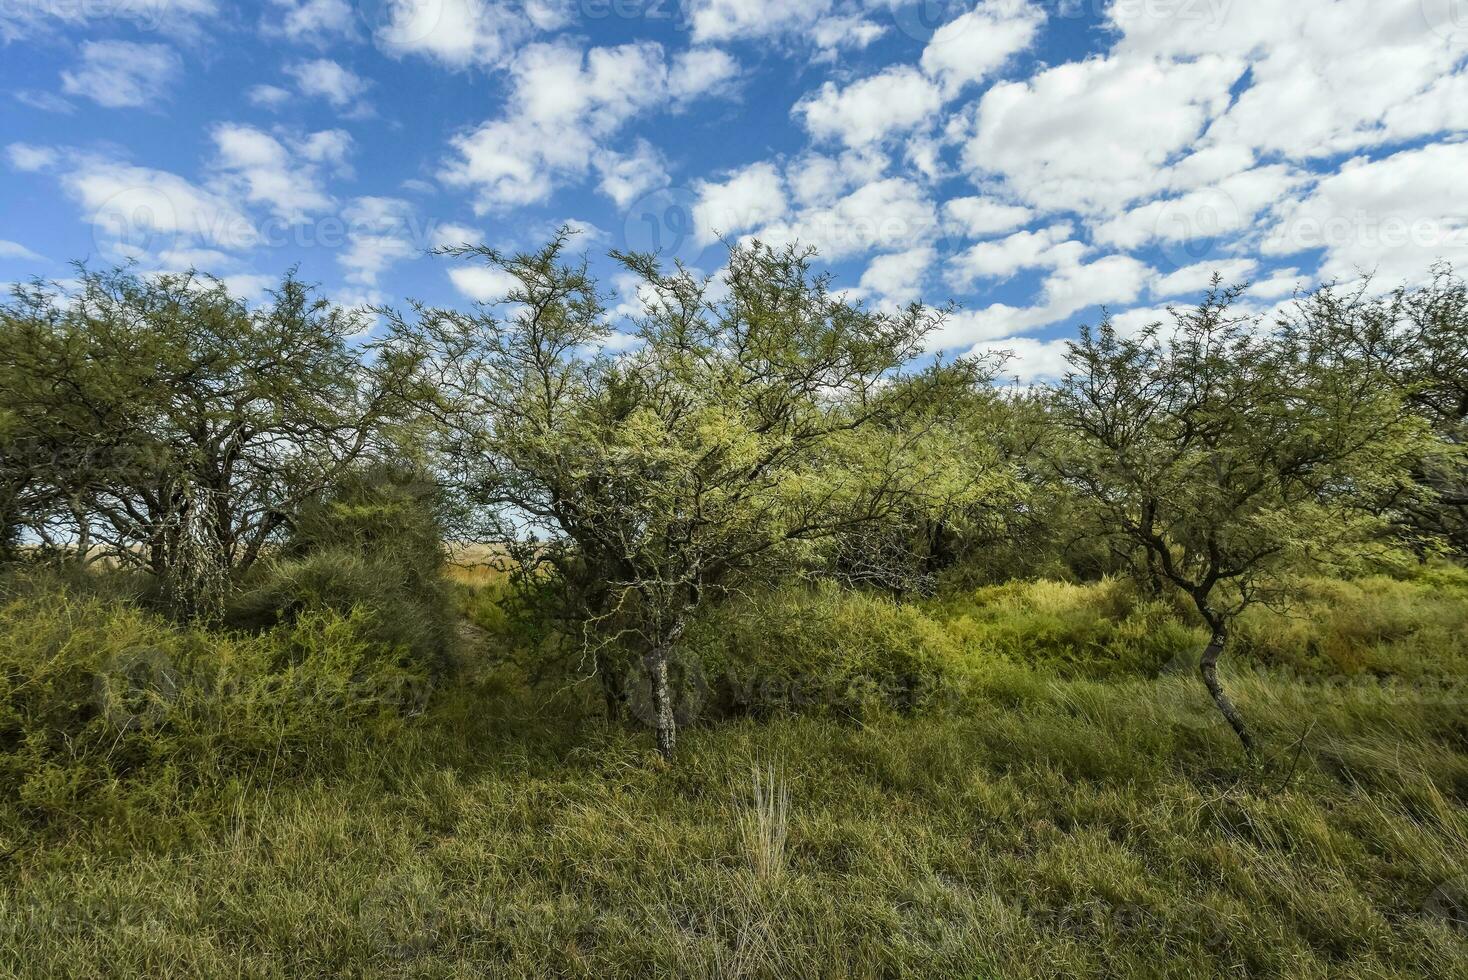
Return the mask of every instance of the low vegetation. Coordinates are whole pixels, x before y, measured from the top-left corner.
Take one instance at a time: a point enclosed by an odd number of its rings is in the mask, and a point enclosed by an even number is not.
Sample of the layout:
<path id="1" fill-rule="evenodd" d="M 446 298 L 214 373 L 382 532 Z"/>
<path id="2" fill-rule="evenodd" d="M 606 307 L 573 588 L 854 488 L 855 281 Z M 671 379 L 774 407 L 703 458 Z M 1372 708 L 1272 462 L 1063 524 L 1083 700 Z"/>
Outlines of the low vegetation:
<path id="1" fill-rule="evenodd" d="M 637 254 L 614 257 L 644 288 L 629 351 L 601 350 L 615 323 L 564 235 L 525 256 L 462 248 L 517 281 L 505 309 L 379 311 L 387 331 L 361 348 L 348 341 L 360 321 L 289 277 L 269 302 L 249 308 L 209 278 L 83 273 L 72 287 L 23 286 L 0 315 L 0 973 L 21 975 L 300 976 L 1455 976 L 1468 960 L 1468 585 L 1461 530 L 1468 381 L 1468 299 L 1449 269 L 1396 292 L 1325 287 L 1263 325 L 1221 284 L 1173 322 L 1124 337 L 1104 322 L 1072 345 L 1069 376 L 1031 392 L 995 388 L 996 361 L 931 362 L 919 352 L 944 310 L 873 311 L 841 299 L 805 252 L 741 246 L 717 285 Z"/>

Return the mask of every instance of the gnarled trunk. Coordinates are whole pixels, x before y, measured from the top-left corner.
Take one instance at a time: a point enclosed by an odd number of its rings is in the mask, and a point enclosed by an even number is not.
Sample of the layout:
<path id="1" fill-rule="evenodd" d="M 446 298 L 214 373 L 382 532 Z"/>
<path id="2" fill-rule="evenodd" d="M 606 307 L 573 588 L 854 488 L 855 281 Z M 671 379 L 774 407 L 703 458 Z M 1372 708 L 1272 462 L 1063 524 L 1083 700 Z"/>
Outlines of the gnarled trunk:
<path id="1" fill-rule="evenodd" d="M 1254 750 L 1253 739 L 1236 707 L 1225 691 L 1217 675 L 1217 663 L 1226 645 L 1228 637 L 1227 621 L 1205 609 L 1204 616 L 1211 630 L 1210 639 L 1200 659 L 1200 672 L 1206 687 L 1218 708 L 1235 732 L 1247 753 L 1252 755 Z"/>

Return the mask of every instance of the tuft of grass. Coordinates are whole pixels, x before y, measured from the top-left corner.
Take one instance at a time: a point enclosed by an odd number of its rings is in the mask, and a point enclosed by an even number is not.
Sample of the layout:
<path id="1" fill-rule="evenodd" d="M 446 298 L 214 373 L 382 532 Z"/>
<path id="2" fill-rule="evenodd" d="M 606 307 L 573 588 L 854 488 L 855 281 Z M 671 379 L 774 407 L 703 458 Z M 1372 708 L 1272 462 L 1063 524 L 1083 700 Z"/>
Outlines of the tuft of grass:
<path id="1" fill-rule="evenodd" d="M 786 852 L 791 797 L 788 782 L 773 763 L 762 768 L 757 765 L 751 768 L 752 801 L 741 813 L 741 827 L 745 853 L 756 878 L 765 881 L 778 880 L 786 871 Z"/>

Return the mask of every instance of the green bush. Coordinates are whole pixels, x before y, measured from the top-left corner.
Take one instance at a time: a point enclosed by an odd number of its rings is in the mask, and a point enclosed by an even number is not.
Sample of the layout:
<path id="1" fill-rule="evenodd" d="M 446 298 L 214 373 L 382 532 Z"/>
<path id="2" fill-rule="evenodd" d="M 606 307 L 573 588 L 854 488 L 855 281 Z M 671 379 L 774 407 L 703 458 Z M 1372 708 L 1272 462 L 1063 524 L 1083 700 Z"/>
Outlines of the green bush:
<path id="1" fill-rule="evenodd" d="M 1281 612 L 1258 607 L 1245 613 L 1235 630 L 1238 652 L 1268 666 L 1310 675 L 1368 675 L 1414 679 L 1468 674 L 1468 656 L 1461 639 L 1468 634 L 1468 571 L 1447 565 L 1427 567 L 1404 579 L 1376 575 L 1347 580 L 1311 578 L 1302 581 L 1299 597 Z"/>
<path id="2" fill-rule="evenodd" d="M 331 495 L 305 506 L 284 549 L 254 575 L 232 602 L 228 620 L 235 625 L 260 629 L 327 609 L 341 615 L 362 609 L 366 633 L 389 658 L 406 650 L 414 662 L 439 675 L 451 668 L 456 638 L 456 596 L 445 574 L 440 514 L 443 507 L 437 487 L 409 471 L 380 467 L 347 478 Z"/>
<path id="3" fill-rule="evenodd" d="M 948 631 L 917 608 L 868 593 L 825 587 L 806 590 L 787 587 L 784 591 L 742 598 L 713 609 L 692 628 L 683 646 L 683 656 L 694 660 L 704 675 L 714 714 L 792 712 L 862 717 L 885 710 L 908 712 L 929 706 L 946 691 L 959 664 L 959 651 Z"/>
<path id="4" fill-rule="evenodd" d="M 950 597 L 934 606 L 944 614 L 946 626 L 972 658 L 1000 658 L 1015 663 L 1047 666 L 1063 676 L 1098 678 L 1153 675 L 1180 654 L 1201 648 L 1201 635 L 1181 620 L 1177 606 L 1165 601 L 1140 600 L 1128 582 L 1107 578 L 1098 583 L 1078 584 L 1052 581 L 1014 582 L 981 588 L 963 596 Z"/>
<path id="5" fill-rule="evenodd" d="M 219 633 L 177 626 L 130 604 L 54 593 L 47 595 L 11 595 L 0 603 L 0 796 L 32 817 L 77 820 L 104 813 L 137 811 L 125 801 L 156 786 L 199 785 L 266 763 L 277 773 L 330 762 L 335 751 L 364 735 L 386 735 L 423 706 L 429 680 L 405 652 L 387 656 L 374 632 L 373 618 L 357 609 L 343 615 L 322 609 L 260 634 Z"/>

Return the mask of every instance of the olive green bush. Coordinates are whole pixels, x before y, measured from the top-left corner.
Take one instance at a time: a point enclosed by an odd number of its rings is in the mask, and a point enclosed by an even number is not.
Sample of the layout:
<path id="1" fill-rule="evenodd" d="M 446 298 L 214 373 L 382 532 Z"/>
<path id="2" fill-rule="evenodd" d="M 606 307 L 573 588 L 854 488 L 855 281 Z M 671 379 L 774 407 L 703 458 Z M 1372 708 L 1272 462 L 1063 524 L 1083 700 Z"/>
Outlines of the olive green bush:
<path id="1" fill-rule="evenodd" d="M 713 714 L 765 714 L 784 711 L 864 718 L 883 711 L 910 712 L 929 707 L 951 690 L 960 666 L 960 650 L 946 629 L 915 605 L 899 603 L 879 595 L 824 586 L 808 589 L 792 588 L 740 598 L 714 609 L 693 627 L 681 653 L 703 674 Z"/>

